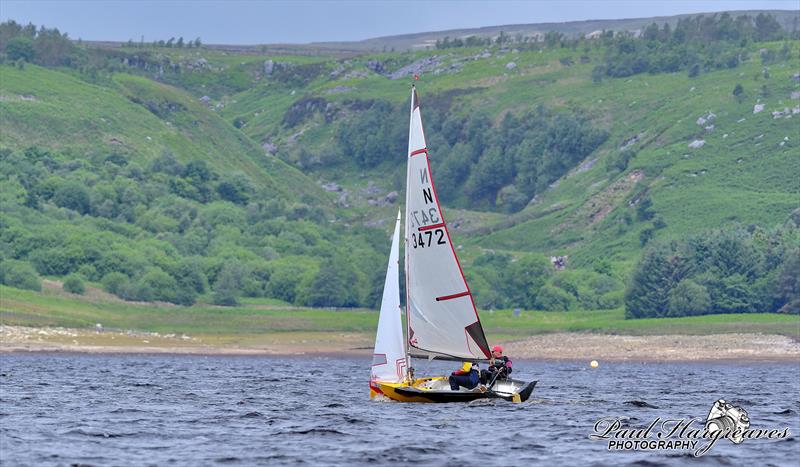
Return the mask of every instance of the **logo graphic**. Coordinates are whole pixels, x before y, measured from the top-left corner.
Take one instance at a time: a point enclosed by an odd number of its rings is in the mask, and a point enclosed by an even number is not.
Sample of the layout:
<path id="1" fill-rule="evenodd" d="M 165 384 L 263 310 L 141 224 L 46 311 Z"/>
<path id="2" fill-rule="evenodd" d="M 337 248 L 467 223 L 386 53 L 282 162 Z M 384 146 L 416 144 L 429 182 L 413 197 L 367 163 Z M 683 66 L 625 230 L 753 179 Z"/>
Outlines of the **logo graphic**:
<path id="1" fill-rule="evenodd" d="M 741 444 L 744 440 L 767 439 L 785 439 L 790 435 L 789 428 L 759 428 L 751 429 L 749 416 L 745 409 L 720 399 L 712 405 L 704 424 L 701 418 L 665 418 L 657 417 L 644 428 L 633 428 L 628 425 L 626 417 L 609 417 L 598 420 L 593 427 L 593 433 L 588 436 L 592 440 L 606 441 L 608 450 L 692 450 L 695 457 L 704 456 L 720 439 L 727 439 L 736 444 Z"/>
<path id="2" fill-rule="evenodd" d="M 743 408 L 734 406 L 724 400 L 720 399 L 712 406 L 706 421 L 705 429 L 711 434 L 715 433 L 720 430 L 726 431 L 724 436 L 736 444 L 740 444 L 744 438 L 744 433 L 750 426 L 750 422 L 747 413 Z"/>

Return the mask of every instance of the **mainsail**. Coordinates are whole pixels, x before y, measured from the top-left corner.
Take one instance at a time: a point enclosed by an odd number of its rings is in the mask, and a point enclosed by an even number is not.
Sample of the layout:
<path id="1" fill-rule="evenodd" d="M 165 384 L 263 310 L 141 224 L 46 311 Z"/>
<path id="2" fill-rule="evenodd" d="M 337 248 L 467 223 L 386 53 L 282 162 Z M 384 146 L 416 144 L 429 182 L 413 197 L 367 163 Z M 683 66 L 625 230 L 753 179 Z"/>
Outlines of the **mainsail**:
<path id="1" fill-rule="evenodd" d="M 435 357 L 445 359 L 474 360 L 484 360 L 490 357 L 487 341 L 476 310 L 471 292 L 464 277 L 445 222 L 433 181 L 416 90 L 412 88 L 411 110 L 409 134 L 405 227 L 405 246 L 407 297 L 407 322 L 409 354 L 415 357 Z"/>
<path id="2" fill-rule="evenodd" d="M 373 359 L 371 381 L 400 382 L 405 379 L 407 366 L 402 330 L 399 285 L 399 248 L 400 212 L 398 211 L 384 287 Z"/>

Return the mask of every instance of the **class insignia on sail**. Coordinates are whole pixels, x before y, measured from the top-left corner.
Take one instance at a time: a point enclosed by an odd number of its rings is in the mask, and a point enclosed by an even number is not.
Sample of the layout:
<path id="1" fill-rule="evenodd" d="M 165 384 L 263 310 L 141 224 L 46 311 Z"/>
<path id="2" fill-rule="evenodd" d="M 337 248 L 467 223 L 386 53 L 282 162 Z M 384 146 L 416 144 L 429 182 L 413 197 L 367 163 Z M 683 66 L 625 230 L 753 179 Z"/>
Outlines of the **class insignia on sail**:
<path id="1" fill-rule="evenodd" d="M 416 89 L 412 85 L 408 149 L 404 232 L 406 295 L 406 340 L 403 336 L 399 290 L 399 239 L 401 216 L 399 211 L 393 236 L 381 306 L 370 380 L 370 398 L 380 397 L 403 402 L 465 402 L 481 398 L 500 398 L 515 402 L 527 401 L 537 381 L 528 383 L 508 378 L 493 380 L 489 386 L 482 385 L 470 390 L 452 390 L 446 376 L 414 378 L 411 357 L 485 363 L 491 359 L 491 352 L 470 290 L 453 246 L 434 183 Z"/>

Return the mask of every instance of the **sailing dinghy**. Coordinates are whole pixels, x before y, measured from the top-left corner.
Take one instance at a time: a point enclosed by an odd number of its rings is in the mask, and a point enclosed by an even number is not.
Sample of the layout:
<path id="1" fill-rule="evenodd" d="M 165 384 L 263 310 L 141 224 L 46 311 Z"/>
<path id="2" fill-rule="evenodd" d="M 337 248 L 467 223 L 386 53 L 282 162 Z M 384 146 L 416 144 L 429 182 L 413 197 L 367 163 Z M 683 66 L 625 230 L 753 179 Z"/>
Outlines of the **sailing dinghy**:
<path id="1" fill-rule="evenodd" d="M 483 398 L 498 398 L 522 403 L 529 398 L 536 384 L 510 379 L 493 380 L 489 386 L 480 385 L 474 389 L 451 390 L 447 376 L 415 378 L 411 362 L 411 357 L 480 363 L 490 361 L 491 354 L 472 296 L 451 241 L 433 181 L 416 90 L 412 87 L 407 170 L 405 218 L 406 340 L 403 336 L 399 290 L 399 245 L 401 216 L 398 212 L 389 259 L 380 313 L 370 381 L 370 398 L 382 396 L 400 402 L 466 402 Z"/>

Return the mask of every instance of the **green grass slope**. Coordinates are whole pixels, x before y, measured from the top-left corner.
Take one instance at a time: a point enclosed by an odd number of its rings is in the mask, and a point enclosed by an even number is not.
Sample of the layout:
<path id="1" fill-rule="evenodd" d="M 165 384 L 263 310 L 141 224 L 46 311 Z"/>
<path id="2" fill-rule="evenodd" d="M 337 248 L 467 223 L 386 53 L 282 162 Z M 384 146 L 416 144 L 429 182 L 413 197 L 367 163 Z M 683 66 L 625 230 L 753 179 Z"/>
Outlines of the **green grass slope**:
<path id="1" fill-rule="evenodd" d="M 580 265 L 603 255 L 628 265 L 641 251 L 640 232 L 654 227 L 650 221 L 636 221 L 635 204 L 643 196 L 653 201 L 652 212 L 666 225 L 654 230 L 655 238 L 669 239 L 734 222 L 770 226 L 783 222 L 798 205 L 800 170 L 796 109 L 800 101 L 790 97 L 800 86 L 794 75 L 800 67 L 799 43 L 794 40 L 789 60 L 763 65 L 760 56 L 760 48 L 778 50 L 784 43 L 757 44 L 750 48 L 744 62 L 734 69 L 710 70 L 690 79 L 685 71 L 666 74 L 644 74 L 592 82 L 591 69 L 604 58 L 603 47 L 583 50 L 555 49 L 520 51 L 493 47 L 485 58 L 483 47 L 440 50 L 402 54 L 379 54 L 331 63 L 328 69 L 345 68 L 340 74 L 322 74 L 302 88 L 290 89 L 264 79 L 243 93 L 232 96 L 222 115 L 228 119 L 246 119 L 245 133 L 257 140 L 270 140 L 281 148 L 289 162 L 300 164 L 296 157 L 303 148 L 316 152 L 335 145 L 336 123 L 348 119 L 352 113 L 344 109 L 330 122 L 318 115 L 290 129 L 281 120 L 288 109 L 302 98 L 317 97 L 345 109 L 347 101 L 376 99 L 399 103 L 407 101 L 410 78 L 391 80 L 368 69 L 369 61 L 380 61 L 398 66 L 429 57 L 441 63 L 432 70 L 427 70 L 416 84 L 424 104 L 427 98 L 455 92 L 456 112 L 487 112 L 498 121 L 505 112 L 521 112 L 541 104 L 557 110 L 575 110 L 589 116 L 597 126 L 610 132 L 607 142 L 521 212 L 510 215 L 447 209 L 465 228 L 453 230 L 456 243 L 464 242 L 467 258 L 486 248 L 520 252 L 531 251 L 572 255 Z M 387 191 L 395 189 L 402 164 L 365 169 L 352 163 L 305 170 L 321 180 L 333 180 L 356 193 L 370 181 Z M 623 171 L 608 169 L 627 141 L 633 140 L 627 148 L 634 156 Z M 365 217 L 392 219 L 392 208 L 363 207 Z M 746 90 L 739 100 L 731 94 L 738 83 Z M 705 145 L 695 149 L 688 147 L 696 139 Z M 713 114 L 712 120 L 701 125 L 696 122 Z M 763 105 L 763 110 L 754 114 L 755 104 Z M 779 118 L 773 118 L 772 111 L 783 112 Z M 432 158 L 436 157 L 436 147 L 431 147 Z"/>
<path id="2" fill-rule="evenodd" d="M 6 66 L 0 67 L 0 129 L 0 144 L 11 149 L 23 149 L 34 145 L 84 158 L 119 154 L 143 166 L 166 151 L 172 152 L 181 161 L 203 160 L 220 172 L 243 172 L 262 188 L 272 191 L 287 199 L 295 199 L 307 194 L 321 204 L 326 199 L 320 190 L 295 169 L 265 154 L 263 150 L 187 92 L 138 76 L 118 74 L 105 86 L 89 84 L 68 74 L 27 64 L 23 69 Z"/>
<path id="3" fill-rule="evenodd" d="M 522 79 L 511 89 L 496 93 L 513 95 L 522 100 L 555 104 L 567 98 L 566 104 L 580 105 L 606 125 L 611 135 L 607 144 L 586 160 L 596 162 L 586 171 L 575 170 L 525 211 L 534 219 L 474 240 L 484 246 L 520 250 L 538 250 L 585 253 L 591 256 L 620 254 L 632 258 L 640 249 L 638 234 L 648 223 L 625 224 L 622 218 L 626 212 L 635 216 L 632 204 L 643 193 L 652 200 L 654 212 L 663 217 L 667 227 L 657 232 L 657 237 L 671 238 L 722 225 L 728 222 L 753 223 L 770 226 L 784 221 L 797 206 L 800 195 L 797 115 L 791 113 L 800 103 L 790 97 L 800 86 L 792 77 L 800 66 L 798 58 L 769 67 L 769 78 L 765 79 L 760 61 L 754 58 L 736 69 L 710 72 L 690 79 L 684 73 L 633 76 L 629 78 L 604 80 L 601 84 L 591 83 L 586 70 L 566 70 L 556 74 L 548 90 L 524 91 L 535 87 L 532 79 Z M 620 175 L 607 170 L 606 161 L 620 152 L 620 147 L 633 138 L 638 140 L 629 147 L 637 154 Z M 739 103 L 731 94 L 738 82 L 746 88 L 746 97 Z M 698 117 L 706 118 L 711 112 L 717 117 L 699 126 Z M 701 148 L 688 148 L 697 139 L 705 142 Z M 763 111 L 753 114 L 755 104 L 764 105 Z M 772 111 L 785 112 L 780 118 L 773 118 Z M 766 86 L 767 95 L 762 97 L 762 86 Z"/>
<path id="4" fill-rule="evenodd" d="M 49 327 L 92 328 L 99 322 L 109 329 L 133 329 L 150 332 L 233 335 L 261 333 L 306 332 L 334 331 L 373 334 L 377 325 L 377 314 L 370 310 L 342 310 L 336 311 L 294 307 L 246 305 L 233 308 L 197 306 L 191 308 L 145 304 L 136 304 L 98 299 L 87 299 L 54 291 L 37 293 L 0 286 L 0 320 L 6 325 Z M 686 334 L 700 335 L 722 333 L 755 332 L 786 335 L 795 338 L 800 337 L 800 318 L 796 316 L 765 314 L 714 315 L 693 317 L 626 320 L 622 310 L 601 311 L 545 312 L 527 312 L 515 318 L 510 310 L 492 312 L 481 312 L 481 321 L 489 335 L 512 339 L 522 336 L 555 332 L 591 332 L 639 335 Z"/>

